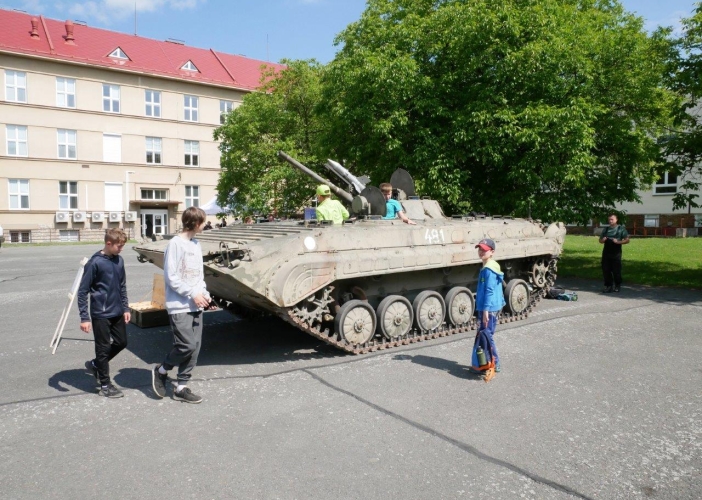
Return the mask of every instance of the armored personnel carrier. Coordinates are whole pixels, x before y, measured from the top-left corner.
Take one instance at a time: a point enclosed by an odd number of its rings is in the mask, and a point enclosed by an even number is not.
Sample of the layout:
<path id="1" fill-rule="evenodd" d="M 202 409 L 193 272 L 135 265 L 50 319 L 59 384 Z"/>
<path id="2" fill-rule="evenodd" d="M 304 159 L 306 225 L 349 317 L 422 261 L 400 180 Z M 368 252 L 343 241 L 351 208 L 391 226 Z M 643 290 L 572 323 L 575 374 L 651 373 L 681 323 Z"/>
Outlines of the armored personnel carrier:
<path id="1" fill-rule="evenodd" d="M 351 209 L 356 218 L 341 225 L 312 221 L 229 225 L 197 235 L 202 247 L 207 288 L 221 307 L 234 311 L 253 310 L 270 312 L 311 335 L 347 352 L 358 354 L 446 336 L 475 328 L 475 290 L 482 263 L 474 246 L 484 237 L 496 241 L 495 257 L 505 274 L 505 299 L 507 304 L 500 316 L 500 322 L 524 319 L 555 282 L 557 259 L 561 252 L 566 230 L 561 222 L 545 227 L 537 221 L 497 216 L 445 216 L 436 200 L 416 198 L 411 180 L 404 171 L 395 174 L 391 180 L 405 212 L 417 225 L 408 225 L 397 219 L 384 221 L 385 200 L 379 190 L 330 162 L 328 167 L 351 186 L 352 194 L 325 180 L 282 152 L 278 155 L 321 183 L 327 184 Z M 140 261 L 153 263 L 162 268 L 167 239 L 135 247 Z"/>

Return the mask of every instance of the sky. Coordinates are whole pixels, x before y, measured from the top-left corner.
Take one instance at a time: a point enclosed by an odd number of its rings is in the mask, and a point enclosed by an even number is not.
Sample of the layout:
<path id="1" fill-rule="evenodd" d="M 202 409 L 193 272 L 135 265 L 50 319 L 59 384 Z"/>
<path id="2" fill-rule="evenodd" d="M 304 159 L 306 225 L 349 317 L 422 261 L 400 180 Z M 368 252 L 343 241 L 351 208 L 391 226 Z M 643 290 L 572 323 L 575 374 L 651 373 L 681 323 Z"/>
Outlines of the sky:
<path id="1" fill-rule="evenodd" d="M 136 11 L 136 31 L 138 35 L 159 40 L 178 39 L 191 46 L 245 56 L 264 61 L 278 62 L 282 59 L 315 59 L 324 64 L 332 60 L 339 47 L 334 45 L 334 38 L 349 24 L 358 19 L 365 7 L 365 0 L 96 0 L 81 1 L 60 0 L 0 0 L 0 8 L 21 10 L 31 14 L 59 20 L 73 19 L 86 22 L 89 26 L 135 34 L 135 7 Z M 694 6 L 694 0 L 620 0 L 626 9 L 644 18 L 646 28 L 650 31 L 661 25 L 679 28 L 679 18 L 689 16 Z"/>

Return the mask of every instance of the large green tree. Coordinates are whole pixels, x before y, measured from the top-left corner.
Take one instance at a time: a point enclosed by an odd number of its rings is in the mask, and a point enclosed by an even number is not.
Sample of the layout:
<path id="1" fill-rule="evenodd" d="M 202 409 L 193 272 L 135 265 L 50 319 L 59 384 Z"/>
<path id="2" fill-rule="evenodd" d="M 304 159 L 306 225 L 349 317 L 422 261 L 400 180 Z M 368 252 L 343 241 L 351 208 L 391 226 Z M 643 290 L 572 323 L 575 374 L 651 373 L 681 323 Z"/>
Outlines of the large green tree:
<path id="1" fill-rule="evenodd" d="M 698 193 L 702 184 L 702 13 L 702 4 L 697 3 L 692 16 L 683 20 L 683 36 L 677 41 L 679 58 L 671 73 L 671 85 L 682 97 L 681 105 L 677 109 L 676 123 L 677 128 L 667 136 L 663 137 L 661 141 L 667 161 L 662 170 L 675 174 L 682 180 L 679 191 L 673 196 L 673 206 L 677 209 L 700 206 Z"/>
<path id="2" fill-rule="evenodd" d="M 660 157 L 656 139 L 669 122 L 675 96 L 662 86 L 671 44 L 664 30 L 647 35 L 640 19 L 628 13 L 614 0 L 371 0 L 361 18 L 339 34 L 340 52 L 325 71 L 323 110 L 330 125 L 325 141 L 334 157 L 341 158 L 352 171 L 370 171 L 376 182 L 386 180 L 395 167 L 404 166 L 416 179 L 421 191 L 442 201 L 447 211 L 459 210 L 466 199 L 474 210 L 581 222 L 612 208 L 616 202 L 637 200 L 636 189 L 652 182 Z"/>
<path id="3" fill-rule="evenodd" d="M 214 135 L 215 140 L 221 141 L 221 172 L 218 184 L 218 201 L 221 206 L 232 206 L 238 214 L 267 213 L 274 212 L 279 215 L 286 216 L 297 212 L 314 193 L 313 188 L 314 182 L 277 158 L 277 152 L 281 149 L 308 166 L 318 166 L 322 164 L 319 154 L 319 137 L 323 123 L 315 111 L 321 96 L 320 79 L 323 67 L 315 61 L 286 61 L 283 71 L 268 69 L 263 72 L 261 88 L 257 91 L 246 95 L 241 105 L 229 114 L 225 124 L 215 130 Z"/>

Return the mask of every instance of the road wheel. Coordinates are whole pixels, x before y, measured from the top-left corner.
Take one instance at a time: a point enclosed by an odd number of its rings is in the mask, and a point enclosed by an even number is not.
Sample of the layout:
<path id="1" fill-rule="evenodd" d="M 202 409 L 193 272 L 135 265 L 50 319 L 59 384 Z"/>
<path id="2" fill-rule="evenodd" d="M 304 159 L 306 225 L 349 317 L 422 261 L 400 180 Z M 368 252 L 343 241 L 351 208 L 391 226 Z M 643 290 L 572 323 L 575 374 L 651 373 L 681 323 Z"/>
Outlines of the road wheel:
<path id="1" fill-rule="evenodd" d="M 450 325 L 457 326 L 468 324 L 473 316 L 475 305 L 475 301 L 472 292 L 468 289 L 464 287 L 453 287 L 447 294 L 445 300 L 447 314 L 446 319 Z"/>
<path id="2" fill-rule="evenodd" d="M 445 314 L 445 306 L 444 301 L 439 293 L 432 291 L 422 291 L 415 299 L 413 303 L 413 308 L 415 312 L 415 321 L 420 331 L 429 331 L 437 329 L 443 322 Z"/>
<path id="3" fill-rule="evenodd" d="M 529 289 L 527 284 L 524 280 L 518 279 L 513 279 L 508 282 L 504 293 L 509 311 L 512 315 L 518 315 L 526 311 L 529 305 Z"/>
<path id="4" fill-rule="evenodd" d="M 342 305 L 338 313 L 335 318 L 335 330 L 344 339 L 353 345 L 358 345 L 363 344 L 370 340 L 374 334 L 376 327 L 376 318 L 375 311 L 367 302 L 359 300 L 350 300 Z"/>
<path id="5" fill-rule="evenodd" d="M 397 295 L 390 295 L 382 300 L 377 309 L 377 319 L 379 332 L 386 338 L 390 340 L 406 335 L 410 331 L 413 321 L 413 311 L 411 303 L 404 297 Z"/>

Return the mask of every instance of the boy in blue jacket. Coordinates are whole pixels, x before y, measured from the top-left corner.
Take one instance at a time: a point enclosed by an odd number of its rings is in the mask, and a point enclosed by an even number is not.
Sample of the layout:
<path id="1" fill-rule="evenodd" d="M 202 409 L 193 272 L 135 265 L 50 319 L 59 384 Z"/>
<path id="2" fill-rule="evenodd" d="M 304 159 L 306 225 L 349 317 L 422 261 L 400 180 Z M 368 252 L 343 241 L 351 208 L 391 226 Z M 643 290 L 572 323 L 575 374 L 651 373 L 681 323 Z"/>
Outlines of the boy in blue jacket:
<path id="1" fill-rule="evenodd" d="M 109 398 L 123 398 L 123 393 L 110 382 L 109 361 L 127 346 L 126 324 L 131 318 L 126 289 L 126 277 L 123 258 L 119 255 L 128 239 L 122 229 L 112 228 L 107 230 L 104 238 L 105 244 L 104 248 L 94 254 L 84 267 L 84 272 L 77 295 L 78 306 L 80 314 L 80 327 L 83 332 L 89 333 L 92 326 L 95 342 L 95 358 L 85 363 L 86 370 L 98 380 L 101 386 L 99 394 Z M 88 293 L 90 297 L 90 306 L 88 309 Z"/>
<path id="2" fill-rule="evenodd" d="M 479 274 L 476 296 L 476 309 L 479 321 L 479 325 L 474 344 L 472 356 L 472 369 L 484 372 L 483 379 L 487 382 L 493 378 L 496 372 L 500 371 L 499 357 L 494 341 L 494 336 L 498 314 L 505 304 L 502 284 L 504 277 L 499 264 L 492 259 L 495 249 L 495 242 L 491 239 L 487 238 L 480 241 L 476 246 L 479 256 L 484 264 Z M 485 365 L 480 365 L 477 352 L 480 347 L 484 353 L 486 361 Z"/>

